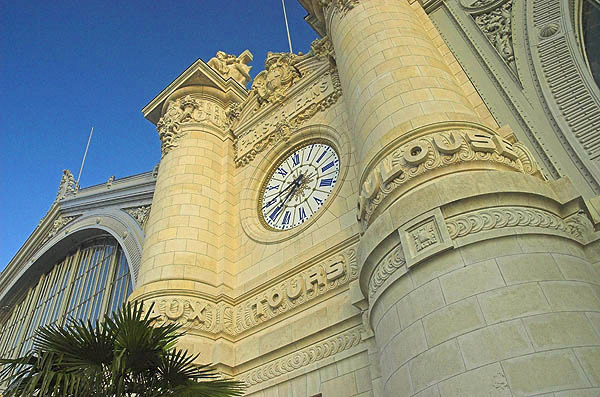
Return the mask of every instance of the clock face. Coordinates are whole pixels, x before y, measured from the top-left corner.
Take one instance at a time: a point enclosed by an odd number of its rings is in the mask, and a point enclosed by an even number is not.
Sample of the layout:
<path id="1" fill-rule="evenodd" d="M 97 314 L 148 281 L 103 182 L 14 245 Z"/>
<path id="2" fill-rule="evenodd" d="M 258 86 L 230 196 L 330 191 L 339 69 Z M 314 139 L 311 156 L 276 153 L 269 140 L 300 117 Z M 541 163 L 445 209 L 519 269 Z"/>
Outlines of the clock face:
<path id="1" fill-rule="evenodd" d="M 301 225 L 317 212 L 331 194 L 339 174 L 339 158 L 337 152 L 329 145 L 322 143 L 309 143 L 295 150 L 275 167 L 270 177 L 263 186 L 259 210 L 265 222 L 270 228 L 278 230 L 286 230 Z"/>

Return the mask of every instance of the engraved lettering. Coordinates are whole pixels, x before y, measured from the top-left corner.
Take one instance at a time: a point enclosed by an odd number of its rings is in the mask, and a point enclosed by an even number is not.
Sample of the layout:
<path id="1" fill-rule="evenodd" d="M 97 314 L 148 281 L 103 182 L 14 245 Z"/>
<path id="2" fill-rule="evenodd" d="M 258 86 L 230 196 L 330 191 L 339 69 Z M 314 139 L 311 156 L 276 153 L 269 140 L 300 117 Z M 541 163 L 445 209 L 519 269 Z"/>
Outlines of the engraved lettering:
<path id="1" fill-rule="evenodd" d="M 420 142 L 416 142 L 409 145 L 406 149 L 404 156 L 405 161 L 410 165 L 417 166 L 422 163 L 427 159 L 429 148 Z"/>
<path id="2" fill-rule="evenodd" d="M 327 280 L 331 282 L 343 276 L 345 272 L 345 269 L 344 264 L 341 260 L 337 262 L 332 262 L 327 265 L 325 269 L 326 275 Z"/>
<path id="3" fill-rule="evenodd" d="M 463 140 L 461 135 L 453 131 L 448 134 L 448 136 L 436 135 L 433 138 L 433 142 L 436 148 L 442 153 L 447 154 L 451 154 L 455 153 L 459 151 Z"/>
<path id="4" fill-rule="evenodd" d="M 204 313 L 207 306 L 207 304 L 203 302 L 196 302 L 195 305 L 191 303 L 190 304 L 191 313 L 190 314 L 189 321 L 193 321 L 196 319 L 201 323 L 205 322 L 205 313 Z"/>
<path id="5" fill-rule="evenodd" d="M 498 136 L 494 136 L 493 139 L 499 154 L 508 158 L 514 161 L 519 157 L 517 155 L 513 148 L 512 144 L 508 141 Z"/>
<path id="6" fill-rule="evenodd" d="M 308 292 L 313 291 L 315 283 L 317 286 L 317 288 L 325 285 L 325 278 L 323 275 L 323 269 L 320 266 L 306 274 L 306 291 Z"/>
<path id="7" fill-rule="evenodd" d="M 492 138 L 490 135 L 469 131 L 466 135 L 467 139 L 471 146 L 473 150 L 483 152 L 492 152 L 496 150 L 496 146 L 492 140 Z"/>

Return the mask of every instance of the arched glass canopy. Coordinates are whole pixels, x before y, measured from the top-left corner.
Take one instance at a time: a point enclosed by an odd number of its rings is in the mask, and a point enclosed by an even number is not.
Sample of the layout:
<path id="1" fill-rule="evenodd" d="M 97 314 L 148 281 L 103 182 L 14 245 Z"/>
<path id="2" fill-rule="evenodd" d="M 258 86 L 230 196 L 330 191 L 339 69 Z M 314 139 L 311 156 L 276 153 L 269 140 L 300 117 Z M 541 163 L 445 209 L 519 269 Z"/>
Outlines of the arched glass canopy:
<path id="1" fill-rule="evenodd" d="M 48 272 L 41 275 L 38 280 L 25 291 L 11 309 L 11 314 L 0 325 L 0 357 L 16 357 L 29 350 L 32 346 L 36 330 L 40 327 L 53 324 L 63 325 L 71 319 L 89 320 L 93 322 L 108 313 L 112 313 L 125 301 L 132 291 L 132 283 L 127 260 L 123 251 L 113 237 L 99 237 L 82 244 L 53 266 Z"/>

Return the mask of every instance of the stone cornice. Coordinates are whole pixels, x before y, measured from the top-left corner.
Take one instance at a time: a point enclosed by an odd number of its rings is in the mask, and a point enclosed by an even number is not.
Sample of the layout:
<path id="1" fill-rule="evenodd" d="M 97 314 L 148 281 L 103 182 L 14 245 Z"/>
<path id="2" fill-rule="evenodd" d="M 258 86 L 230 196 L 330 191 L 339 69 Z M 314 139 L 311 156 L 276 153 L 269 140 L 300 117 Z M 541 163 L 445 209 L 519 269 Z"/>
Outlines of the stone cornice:
<path id="1" fill-rule="evenodd" d="M 174 92 L 180 88 L 192 86 L 204 86 L 213 87 L 223 92 L 226 99 L 230 102 L 241 102 L 245 100 L 248 94 L 247 90 L 231 77 L 225 80 L 222 75 L 209 66 L 203 60 L 199 59 L 191 65 L 142 109 L 143 116 L 156 125 L 162 115 L 163 108 L 165 103 Z"/>

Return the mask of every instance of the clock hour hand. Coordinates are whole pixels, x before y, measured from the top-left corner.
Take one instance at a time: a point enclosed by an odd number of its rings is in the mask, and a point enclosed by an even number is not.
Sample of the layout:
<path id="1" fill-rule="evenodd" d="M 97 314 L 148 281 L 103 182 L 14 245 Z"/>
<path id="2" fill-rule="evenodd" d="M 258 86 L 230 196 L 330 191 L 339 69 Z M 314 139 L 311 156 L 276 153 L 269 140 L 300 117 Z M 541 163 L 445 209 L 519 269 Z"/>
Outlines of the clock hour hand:
<path id="1" fill-rule="evenodd" d="M 286 191 L 294 186 L 298 186 L 299 181 L 301 181 L 303 176 L 302 174 L 301 174 L 284 189 L 278 193 L 278 195 L 265 204 L 262 208 L 263 209 L 271 205 Z M 289 196 L 289 193 L 288 195 L 284 201 L 285 202 Z"/>

